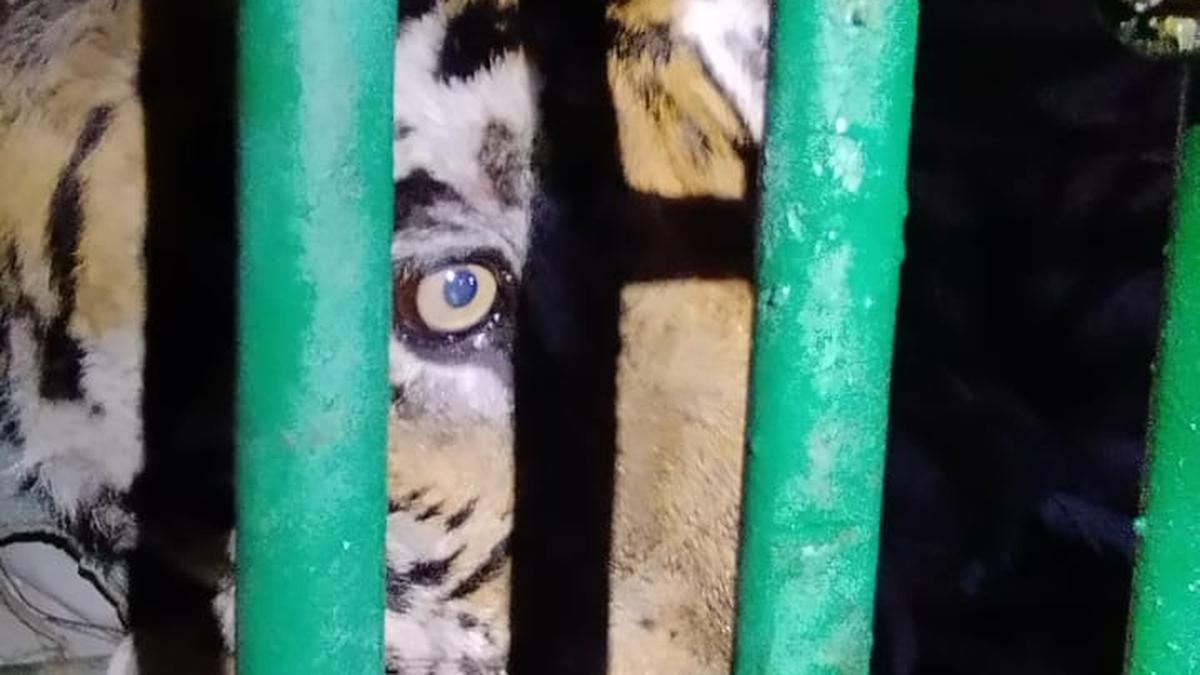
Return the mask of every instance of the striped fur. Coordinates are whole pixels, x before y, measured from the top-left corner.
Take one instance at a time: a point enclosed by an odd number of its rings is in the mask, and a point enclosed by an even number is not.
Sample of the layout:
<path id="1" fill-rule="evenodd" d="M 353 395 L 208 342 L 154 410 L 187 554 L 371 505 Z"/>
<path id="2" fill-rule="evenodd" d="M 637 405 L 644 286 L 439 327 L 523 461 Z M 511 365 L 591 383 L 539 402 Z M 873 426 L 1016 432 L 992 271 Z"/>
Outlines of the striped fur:
<path id="1" fill-rule="evenodd" d="M 516 0 L 441 0 L 403 3 L 398 29 L 393 157 L 397 210 L 392 248 L 398 310 L 389 348 L 394 401 L 390 422 L 386 647 L 388 673 L 502 673 L 508 648 L 509 540 L 513 517 L 512 351 L 517 290 L 537 227 L 537 78 L 523 52 Z M 100 543 L 92 547 L 119 561 L 135 540 L 136 526 L 123 499 L 142 465 L 140 408 L 145 275 L 141 252 L 146 216 L 141 106 L 135 91 L 139 12 L 136 0 L 10 0 L 0 12 L 0 237 L 0 336 L 6 347 L 0 373 L 0 441 L 20 449 L 25 490 L 42 498 L 70 536 Z M 695 257 L 748 259 L 748 252 L 684 248 L 661 253 L 682 261 L 674 279 L 628 283 L 622 293 L 622 354 L 618 367 L 618 475 L 612 568 L 611 672 L 713 674 L 727 669 L 731 642 L 732 592 L 750 297 L 744 275 L 705 280 L 687 270 Z M 754 149 L 761 133 L 767 0 L 622 0 L 609 7 L 611 42 L 608 69 L 625 179 L 661 219 L 676 204 L 699 198 L 744 205 L 752 185 Z M 475 326 L 452 334 L 423 325 L 415 295 L 422 279 L 470 263 L 496 279 L 496 299 Z M 232 589 L 227 578 L 214 601 L 229 641 L 232 637 Z M 745 208 L 719 227 L 748 232 Z M 131 670 L 126 649 L 112 672 Z M 654 227 L 685 231 L 687 223 L 665 222 Z"/>

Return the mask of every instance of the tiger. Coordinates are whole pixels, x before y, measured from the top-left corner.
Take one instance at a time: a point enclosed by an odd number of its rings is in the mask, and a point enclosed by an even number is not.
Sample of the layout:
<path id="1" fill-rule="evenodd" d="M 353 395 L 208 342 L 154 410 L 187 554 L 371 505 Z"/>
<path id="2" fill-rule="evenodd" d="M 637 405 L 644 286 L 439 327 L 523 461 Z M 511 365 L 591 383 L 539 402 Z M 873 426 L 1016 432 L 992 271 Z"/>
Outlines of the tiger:
<path id="1" fill-rule="evenodd" d="M 647 270 L 669 258 L 670 273 L 633 275 L 620 284 L 614 412 L 616 448 L 609 575 L 608 673 L 727 673 L 732 657 L 735 568 L 752 295 L 749 275 L 757 159 L 762 138 L 770 15 L 770 0 L 613 0 L 606 5 L 605 75 L 615 124 L 624 229 L 635 233 L 620 255 Z M 527 52 L 518 0 L 416 0 L 400 3 L 395 36 L 393 172 L 396 205 L 392 243 L 394 314 L 389 342 L 388 495 L 384 644 L 387 673 L 506 673 L 509 656 L 515 498 L 514 357 L 523 277 L 546 234 L 546 177 L 538 169 L 545 120 L 538 107 L 542 73 Z M 128 497 L 145 465 L 142 410 L 147 281 L 144 252 L 148 226 L 144 93 L 138 88 L 144 8 L 138 0 L 7 0 L 0 8 L 0 378 L 0 447 L 11 460 L 0 498 L 41 508 L 43 528 L 95 572 L 89 575 L 127 620 L 128 556 L 147 535 Z M 234 652 L 234 550 L 229 565 L 211 576 L 212 602 L 229 660 Z M 112 657 L 110 675 L 138 673 L 140 643 L 134 630 Z"/>

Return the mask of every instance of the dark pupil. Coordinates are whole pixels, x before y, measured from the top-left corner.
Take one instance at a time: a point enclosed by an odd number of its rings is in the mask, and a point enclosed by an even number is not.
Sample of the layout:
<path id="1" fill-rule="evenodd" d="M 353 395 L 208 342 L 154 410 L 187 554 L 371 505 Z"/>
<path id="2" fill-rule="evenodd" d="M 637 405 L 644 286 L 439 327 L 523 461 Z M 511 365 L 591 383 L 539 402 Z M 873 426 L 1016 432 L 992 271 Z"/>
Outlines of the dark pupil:
<path id="1" fill-rule="evenodd" d="M 468 305 L 476 296 L 478 283 L 475 275 L 466 269 L 447 270 L 444 274 L 443 295 L 445 300 L 451 307 L 460 308 Z"/>

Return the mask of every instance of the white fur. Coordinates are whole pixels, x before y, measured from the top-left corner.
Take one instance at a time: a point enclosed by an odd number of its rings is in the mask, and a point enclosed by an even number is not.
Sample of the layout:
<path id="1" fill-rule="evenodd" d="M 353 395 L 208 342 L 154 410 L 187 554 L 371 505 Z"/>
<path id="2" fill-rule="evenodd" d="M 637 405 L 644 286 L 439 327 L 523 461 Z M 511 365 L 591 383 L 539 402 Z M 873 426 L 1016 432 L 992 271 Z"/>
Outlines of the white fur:
<path id="1" fill-rule="evenodd" d="M 411 606 L 403 615 L 389 610 L 385 613 L 385 641 L 388 651 L 388 662 L 404 664 L 411 667 L 400 672 L 434 673 L 438 675 L 461 675 L 460 662 L 464 659 L 490 675 L 502 673 L 506 654 L 507 634 L 493 633 L 491 641 L 484 630 L 495 630 L 495 626 L 488 628 L 464 629 L 458 618 L 459 611 L 468 609 L 466 605 L 440 597 L 438 589 L 413 586 L 406 597 Z M 390 567 L 402 571 L 420 560 L 444 558 L 454 553 L 459 543 L 447 536 L 437 521 L 418 522 L 409 514 L 401 512 L 388 517 L 387 557 Z"/>
<path id="2" fill-rule="evenodd" d="M 680 3 L 677 16 L 678 28 L 686 40 L 694 45 L 713 77 L 731 98 L 755 142 L 761 142 L 764 121 L 767 51 L 767 40 L 770 18 L 770 0 L 688 0 Z"/>
<path id="3" fill-rule="evenodd" d="M 133 638 L 130 634 L 123 639 L 109 660 L 105 675 L 138 675 L 136 653 Z"/>
<path id="4" fill-rule="evenodd" d="M 500 675 L 505 672 L 505 650 L 496 643 L 490 642 L 482 632 L 464 630 L 459 624 L 454 602 L 444 601 L 425 589 L 417 589 L 411 596 L 413 609 L 402 615 L 391 611 L 385 613 L 384 636 L 388 651 L 387 662 L 409 666 L 400 671 L 434 675 L 462 675 L 465 671 L 461 662 L 467 661 L 481 673 Z"/>
<path id="5" fill-rule="evenodd" d="M 432 673 L 436 675 L 462 675 L 461 663 L 465 660 L 489 675 L 501 675 L 504 671 L 506 635 L 493 633 L 491 640 L 482 625 L 476 630 L 464 629 L 459 620 L 460 603 L 448 601 L 438 594 L 442 589 L 411 587 L 405 598 L 410 608 L 403 614 L 385 610 L 384 635 L 387 662 L 410 666 L 400 672 Z M 445 557 L 453 553 L 451 540 L 445 536 L 440 521 L 418 522 L 406 513 L 397 513 L 388 517 L 387 561 L 394 569 L 403 570 L 417 561 Z M 232 655 L 236 642 L 236 607 L 235 588 L 232 573 L 222 581 L 213 602 L 213 607 L 225 645 Z M 128 638 L 113 656 L 106 675 L 137 675 L 136 663 L 132 659 L 132 643 Z M 229 554 L 232 560 L 234 548 L 231 541 Z"/>
<path id="6" fill-rule="evenodd" d="M 16 470 L 34 477 L 39 488 L 46 492 L 67 516 L 75 516 L 105 490 L 127 491 L 142 465 L 142 447 L 140 416 L 142 341 L 138 325 L 108 332 L 97 340 L 80 340 L 84 353 L 81 387 L 86 397 L 80 402 L 45 401 L 39 394 L 39 360 L 31 322 L 25 318 L 11 322 L 10 396 L 24 439 L 24 455 Z"/>
<path id="7" fill-rule="evenodd" d="M 513 132 L 522 147 L 531 147 L 535 130 L 534 98 L 529 68 L 522 53 L 512 53 L 498 60 L 490 67 L 467 79 L 443 81 L 437 77 L 437 56 L 446 32 L 446 20 L 440 12 L 434 11 L 401 27 L 395 50 L 395 117 L 398 124 L 414 129 L 414 133 L 395 139 L 393 178 L 400 179 L 416 169 L 423 169 L 455 188 L 473 208 L 492 218 L 501 217 L 504 222 L 488 222 L 489 229 L 503 230 L 512 244 L 524 246 L 528 227 L 524 208 L 503 208 L 482 170 L 477 152 L 483 139 L 482 132 L 491 120 L 502 122 Z"/>
<path id="8" fill-rule="evenodd" d="M 392 383 L 405 389 L 406 406 L 416 408 L 421 416 L 439 417 L 449 421 L 484 420 L 501 420 L 511 412 L 511 366 L 499 361 L 494 368 L 474 363 L 450 364 L 446 365 L 428 362 L 420 359 L 393 336 L 389 350 Z"/>

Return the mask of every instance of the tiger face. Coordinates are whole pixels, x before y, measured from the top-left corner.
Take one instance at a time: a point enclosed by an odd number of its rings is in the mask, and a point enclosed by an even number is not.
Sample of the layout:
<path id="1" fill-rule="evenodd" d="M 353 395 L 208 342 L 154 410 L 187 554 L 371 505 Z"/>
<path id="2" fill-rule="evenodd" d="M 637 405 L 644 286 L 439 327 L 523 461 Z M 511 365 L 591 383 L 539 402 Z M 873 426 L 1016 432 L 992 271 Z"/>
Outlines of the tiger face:
<path id="1" fill-rule="evenodd" d="M 532 152 L 537 123 L 532 73 L 517 43 L 516 8 L 486 3 L 443 3 L 401 18 L 396 49 L 395 127 L 393 144 L 396 214 L 392 250 L 395 312 L 389 349 L 393 402 L 390 423 L 389 478 L 392 512 L 388 522 L 388 664 L 396 672 L 418 672 L 432 662 L 452 673 L 464 663 L 488 673 L 503 670 L 506 650 L 508 537 L 512 524 L 512 351 L 519 280 L 529 243 L 534 186 Z M 409 620 L 415 603 L 407 596 L 424 593 L 454 639 L 413 638 L 428 633 L 430 619 Z"/>
<path id="2" fill-rule="evenodd" d="M 616 364 L 616 480 L 610 567 L 610 673 L 714 673 L 727 671 L 730 650 L 750 304 L 748 273 L 753 165 L 761 123 L 768 6 L 765 0 L 635 0 L 610 4 L 608 72 L 625 192 L 619 209 L 633 235 L 621 257 L 650 272 L 622 280 L 618 331 L 622 348 Z M 503 673 L 509 646 L 510 545 L 514 508 L 514 355 L 523 276 L 555 205 L 546 202 L 539 165 L 539 76 L 524 50 L 517 3 L 513 0 L 448 0 L 402 4 L 396 38 L 393 152 L 396 207 L 392 245 L 394 314 L 388 354 L 393 397 L 389 418 L 386 651 L 388 673 Z M 0 197 L 0 241 L 19 261 L 0 274 L 4 337 L 15 346 L 4 364 L 5 393 L 21 437 L 5 440 L 22 454 L 25 471 L 60 511 L 95 515 L 125 492 L 142 466 L 139 409 L 144 272 L 138 251 L 145 220 L 140 110 L 133 83 L 137 61 L 137 2 L 82 2 L 51 15 L 4 37 L 39 59 L 11 59 L 8 76 L 26 87 L 19 97 L 6 87 L 0 114 L 0 174 L 26 179 L 29 142 L 47 157 L 44 180 L 13 197 Z M 78 175 L 82 208 L 74 268 L 44 257 L 51 218 L 28 205 L 49 203 L 63 176 Z M 82 354 L 81 396 L 67 407 L 30 383 L 46 368 L 47 338 L 60 316 Z M 38 422 L 61 410 L 84 437 L 107 424 L 121 434 L 105 441 L 120 453 L 38 434 Z M 228 577 L 217 594 L 216 607 L 232 646 L 232 586 Z M 76 283 L 74 305 L 63 299 L 64 278 Z"/>
<path id="3" fill-rule="evenodd" d="M 631 250 L 622 254 L 631 259 L 677 258 L 683 273 L 624 282 L 620 302 L 621 353 L 617 365 L 617 465 L 610 575 L 610 673 L 714 673 L 727 671 L 732 643 L 733 593 L 751 297 L 746 273 L 752 212 L 747 197 L 761 122 L 768 8 L 765 2 L 616 2 L 608 9 L 612 42 L 607 65 L 624 177 L 632 188 L 633 218 L 676 244 L 668 250 Z M 537 76 L 521 47 L 516 2 L 447 2 L 402 18 L 397 46 L 394 149 L 397 209 L 394 241 L 396 322 L 391 348 L 394 395 L 389 490 L 402 499 L 388 525 L 391 568 L 404 579 L 429 561 L 397 554 L 393 543 L 418 539 L 417 530 L 435 531 L 434 560 L 446 564 L 449 593 L 473 625 L 488 626 L 495 663 L 501 663 L 508 634 L 509 534 L 513 525 L 513 352 L 521 278 L 548 222 L 534 159 L 538 141 Z M 680 217 L 660 214 L 708 200 L 732 207 L 715 226 L 741 233 L 736 250 L 717 250 L 731 239 L 698 243 Z M 700 269 L 715 258 L 732 271 L 713 277 Z M 397 669 L 406 657 L 388 641 Z"/>

